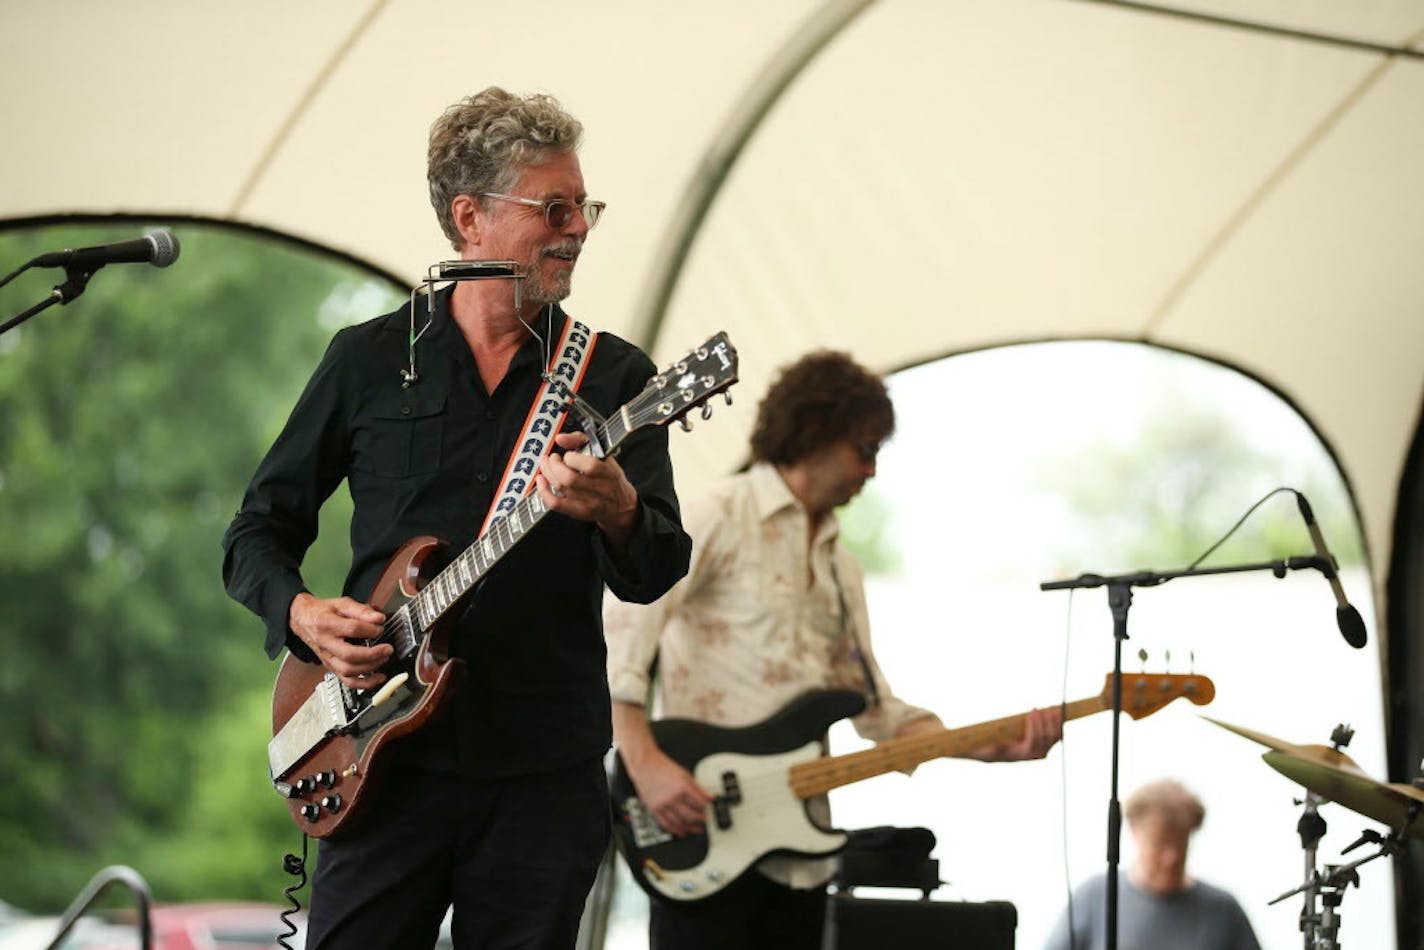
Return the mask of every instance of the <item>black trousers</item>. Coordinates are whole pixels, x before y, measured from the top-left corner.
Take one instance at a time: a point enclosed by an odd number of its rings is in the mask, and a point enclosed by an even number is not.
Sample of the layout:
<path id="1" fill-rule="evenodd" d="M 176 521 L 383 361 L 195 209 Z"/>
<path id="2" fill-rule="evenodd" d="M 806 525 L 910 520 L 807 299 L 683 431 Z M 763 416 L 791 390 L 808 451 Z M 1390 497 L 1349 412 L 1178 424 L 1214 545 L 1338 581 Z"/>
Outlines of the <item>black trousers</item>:
<path id="1" fill-rule="evenodd" d="M 716 899 L 689 905 L 653 900 L 650 913 L 650 950 L 821 950 L 826 898 L 825 886 L 802 890 L 789 888 L 752 871 Z"/>
<path id="2" fill-rule="evenodd" d="M 595 760 L 549 773 L 495 780 L 476 780 L 449 773 L 404 769 L 388 774 L 367 807 L 376 809 L 355 833 L 337 840 L 320 842 L 308 924 L 307 950 L 431 950 L 446 910 L 453 904 L 454 946 L 484 950 L 570 950 L 574 945 L 584 903 L 609 840 L 611 817 L 603 760 Z"/>

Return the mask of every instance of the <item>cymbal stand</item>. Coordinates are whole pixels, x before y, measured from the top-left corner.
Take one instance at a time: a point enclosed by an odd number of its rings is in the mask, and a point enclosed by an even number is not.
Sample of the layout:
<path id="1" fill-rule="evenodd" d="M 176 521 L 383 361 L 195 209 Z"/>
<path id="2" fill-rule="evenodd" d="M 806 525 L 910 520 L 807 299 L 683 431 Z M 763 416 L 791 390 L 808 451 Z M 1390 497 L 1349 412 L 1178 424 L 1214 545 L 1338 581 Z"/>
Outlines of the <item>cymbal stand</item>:
<path id="1" fill-rule="evenodd" d="M 1319 920 L 1316 910 L 1316 903 L 1319 890 L 1319 883 L 1316 868 L 1317 846 L 1327 829 L 1327 824 L 1318 812 L 1318 806 L 1327 800 L 1317 793 L 1307 790 L 1304 802 L 1304 810 L 1297 824 L 1297 831 L 1300 838 L 1305 859 L 1304 871 L 1306 883 L 1290 893 L 1304 892 L 1305 898 L 1299 921 L 1299 928 L 1305 936 L 1305 950 L 1316 950 L 1315 933 Z M 1289 895 L 1282 895 L 1277 901 Z"/>
<path id="2" fill-rule="evenodd" d="M 1329 799 L 1307 789 L 1303 814 L 1296 825 L 1305 855 L 1305 883 L 1269 901 L 1272 905 L 1298 893 L 1305 894 L 1299 925 L 1304 937 L 1304 950 L 1340 950 L 1338 939 L 1340 920 L 1339 910 L 1346 888 L 1351 884 L 1359 885 L 1358 866 L 1380 857 L 1403 853 L 1404 831 L 1414 822 L 1420 809 L 1418 804 L 1411 806 L 1403 824 L 1386 838 L 1367 828 L 1357 840 L 1342 851 L 1343 855 L 1367 843 L 1379 844 L 1377 852 L 1345 865 L 1326 865 L 1322 875 L 1315 868 L 1318 843 L 1326 831 L 1326 823 L 1318 813 L 1318 806 Z M 1354 730 L 1341 723 L 1331 733 L 1331 743 L 1336 751 L 1341 751 L 1353 737 Z M 1317 913 L 1317 900 L 1323 909 Z"/>
<path id="3" fill-rule="evenodd" d="M 1382 856 L 1393 856 L 1404 852 L 1404 833 L 1402 829 L 1393 831 L 1387 838 L 1371 830 L 1365 830 L 1358 839 L 1344 850 L 1342 854 L 1368 843 L 1379 844 L 1377 851 L 1346 865 L 1326 865 L 1322 875 L 1310 869 L 1306 883 L 1281 895 L 1268 903 L 1273 904 L 1303 891 L 1307 895 L 1306 904 L 1301 917 L 1301 928 L 1305 934 L 1305 950 L 1341 950 L 1337 939 L 1340 922 L 1339 907 L 1343 900 L 1344 892 L 1351 883 L 1359 887 L 1358 867 Z M 1324 910 L 1316 915 L 1314 904 L 1317 894 Z"/>

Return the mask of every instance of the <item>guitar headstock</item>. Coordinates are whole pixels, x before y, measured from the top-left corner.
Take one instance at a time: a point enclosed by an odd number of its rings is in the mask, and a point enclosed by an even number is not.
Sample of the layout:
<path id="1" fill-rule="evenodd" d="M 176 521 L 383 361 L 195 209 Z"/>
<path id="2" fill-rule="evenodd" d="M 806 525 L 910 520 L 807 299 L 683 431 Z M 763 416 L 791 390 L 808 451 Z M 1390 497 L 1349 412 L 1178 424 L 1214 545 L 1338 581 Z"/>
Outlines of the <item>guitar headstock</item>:
<path id="1" fill-rule="evenodd" d="M 627 404 L 626 411 L 630 430 L 645 425 L 662 425 L 681 419 L 685 430 L 691 427 L 684 416 L 695 407 L 703 405 L 702 418 L 710 418 L 711 406 L 705 404 L 714 394 L 725 391 L 738 380 L 738 356 L 723 330 L 716 334 L 650 380 L 643 391 Z M 730 394 L 726 394 L 727 403 L 731 402 Z"/>
<path id="2" fill-rule="evenodd" d="M 1215 686 L 1208 677 L 1192 674 L 1136 674 L 1124 673 L 1122 687 L 1122 710 L 1134 719 L 1139 719 L 1156 712 L 1178 698 L 1185 697 L 1197 705 L 1205 705 L 1215 698 Z M 1101 699 L 1109 709 L 1112 697 L 1113 673 L 1106 676 Z"/>

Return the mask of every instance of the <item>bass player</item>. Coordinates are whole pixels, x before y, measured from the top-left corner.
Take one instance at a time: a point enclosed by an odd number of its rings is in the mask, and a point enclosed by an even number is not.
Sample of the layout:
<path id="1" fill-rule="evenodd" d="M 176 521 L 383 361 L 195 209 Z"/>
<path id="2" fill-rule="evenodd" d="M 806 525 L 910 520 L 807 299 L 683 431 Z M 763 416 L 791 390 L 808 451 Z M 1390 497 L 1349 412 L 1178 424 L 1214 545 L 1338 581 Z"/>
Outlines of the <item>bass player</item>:
<path id="1" fill-rule="evenodd" d="M 935 714 L 897 699 L 885 682 L 872 653 L 861 571 L 853 555 L 839 541 L 835 509 L 852 499 L 875 473 L 878 449 L 894 430 L 894 411 L 883 381 L 840 352 L 820 351 L 805 356 L 782 370 L 760 404 L 751 439 L 752 466 L 686 507 L 685 522 L 695 541 L 689 574 L 658 602 L 640 607 L 606 598 L 604 608 L 615 741 L 638 796 L 664 830 L 678 836 L 701 830 L 712 794 L 655 744 L 645 707 L 656 656 L 662 714 L 734 728 L 763 720 L 807 689 L 849 686 L 865 694 L 869 708 L 852 721 L 861 735 L 875 741 L 944 729 Z M 717 901 L 702 904 L 653 901 L 650 924 L 651 950 L 744 947 L 819 949 L 832 860 L 771 856 Z M 1062 735 L 1061 712 L 1056 709 L 1031 712 L 1020 741 L 976 749 L 971 755 L 986 762 L 1042 758 Z M 810 803 L 816 818 L 828 823 L 829 811 L 824 796 Z"/>

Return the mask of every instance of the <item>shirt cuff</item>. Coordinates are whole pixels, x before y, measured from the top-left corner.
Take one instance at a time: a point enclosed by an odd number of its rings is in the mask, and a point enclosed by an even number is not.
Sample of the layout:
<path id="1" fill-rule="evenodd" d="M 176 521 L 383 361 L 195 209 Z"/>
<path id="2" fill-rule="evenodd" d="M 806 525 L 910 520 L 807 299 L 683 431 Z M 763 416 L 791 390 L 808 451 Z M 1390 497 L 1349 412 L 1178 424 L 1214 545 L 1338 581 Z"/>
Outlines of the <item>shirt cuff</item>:
<path id="1" fill-rule="evenodd" d="M 290 630 L 289 614 L 292 601 L 299 594 L 307 591 L 298 574 L 283 572 L 272 577 L 265 586 L 262 601 L 266 633 L 265 647 L 268 657 L 274 660 L 285 647 L 300 659 L 309 662 L 316 662 L 315 653 Z"/>
<path id="2" fill-rule="evenodd" d="M 626 562 L 632 570 L 624 572 L 614 558 L 601 531 L 594 529 L 593 547 L 600 574 L 611 592 L 622 601 L 644 604 L 653 602 L 665 593 L 687 572 L 691 553 L 691 540 L 677 524 L 640 499 L 636 526 L 628 540 Z"/>

